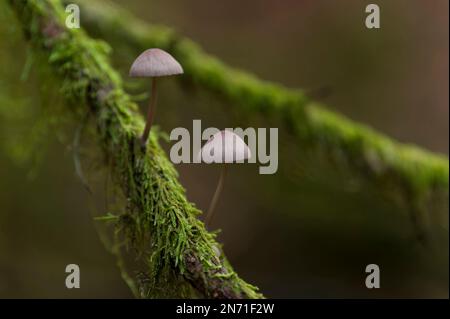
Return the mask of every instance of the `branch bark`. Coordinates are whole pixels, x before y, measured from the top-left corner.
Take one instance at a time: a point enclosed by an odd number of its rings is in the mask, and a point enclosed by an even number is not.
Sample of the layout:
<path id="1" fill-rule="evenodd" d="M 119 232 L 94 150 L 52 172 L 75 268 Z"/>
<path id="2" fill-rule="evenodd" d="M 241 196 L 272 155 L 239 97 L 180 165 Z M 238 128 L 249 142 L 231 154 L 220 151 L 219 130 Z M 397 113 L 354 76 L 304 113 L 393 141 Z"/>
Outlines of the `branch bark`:
<path id="1" fill-rule="evenodd" d="M 159 145 L 157 135 L 153 130 L 145 154 L 139 146 L 139 136 L 145 126 L 137 107 L 123 90 L 120 76 L 110 67 L 106 53 L 109 49 L 104 43 L 92 40 L 81 30 L 67 29 L 64 24 L 65 14 L 60 2 L 56 0 L 8 0 L 19 19 L 26 38 L 31 44 L 34 51 L 45 56 L 51 69 L 61 82 L 61 90 L 66 99 L 78 112 L 89 115 L 94 119 L 99 137 L 99 144 L 106 158 L 112 162 L 112 169 L 115 182 L 119 184 L 128 203 L 126 212 L 117 217 L 117 230 L 121 231 L 128 243 L 136 248 L 148 247 L 149 251 L 136 251 L 146 263 L 145 279 L 137 280 L 141 297 L 156 297 L 169 294 L 159 292 L 173 290 L 171 297 L 193 297 L 193 289 L 177 289 L 180 285 L 194 288 L 203 296 L 213 298 L 262 298 L 255 287 L 243 281 L 233 270 L 220 250 L 219 245 L 197 217 L 201 212 L 186 199 L 184 190 L 178 181 L 176 171 Z"/>

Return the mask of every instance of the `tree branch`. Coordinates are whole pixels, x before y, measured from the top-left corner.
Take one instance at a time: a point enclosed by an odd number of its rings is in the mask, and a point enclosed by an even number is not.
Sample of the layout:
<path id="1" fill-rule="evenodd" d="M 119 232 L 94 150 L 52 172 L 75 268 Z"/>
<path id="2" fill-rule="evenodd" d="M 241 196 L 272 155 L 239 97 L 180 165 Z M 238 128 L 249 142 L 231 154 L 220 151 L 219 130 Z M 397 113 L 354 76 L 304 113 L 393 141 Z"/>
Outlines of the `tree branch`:
<path id="1" fill-rule="evenodd" d="M 268 120 L 279 119 L 296 139 L 302 151 L 320 149 L 332 165 L 349 167 L 358 178 L 371 184 L 383 192 L 395 194 L 414 215 L 414 220 L 424 219 L 424 214 L 429 212 L 431 204 L 437 199 L 442 199 L 448 206 L 449 164 L 447 156 L 432 153 L 412 145 L 402 144 L 363 125 L 354 122 L 342 116 L 327 110 L 321 105 L 311 100 L 300 90 L 288 89 L 276 84 L 263 81 L 247 73 L 231 68 L 215 58 L 205 53 L 192 41 L 179 35 L 171 29 L 163 26 L 156 26 L 143 22 L 119 7 L 106 0 L 76 0 L 82 7 L 83 24 L 91 33 L 108 41 L 118 50 L 135 53 L 151 47 L 159 47 L 171 52 L 183 66 L 186 75 L 191 82 L 229 101 L 230 108 L 236 108 L 239 113 L 260 114 Z"/>
<path id="2" fill-rule="evenodd" d="M 137 255 L 141 254 L 147 269 L 138 281 L 141 297 L 169 296 L 174 297 L 191 297 L 198 292 L 205 297 L 218 298 L 260 298 L 257 288 L 248 284 L 239 278 L 228 263 L 213 235 L 205 230 L 203 223 L 196 218 L 201 212 L 187 201 L 184 190 L 177 179 L 177 173 L 158 143 L 157 134 L 152 131 L 146 153 L 142 152 L 137 141 L 144 124 L 137 107 L 123 91 L 120 76 L 110 67 L 106 54 L 108 47 L 104 43 L 92 40 L 81 30 L 67 29 L 64 24 L 65 14 L 58 0 L 8 0 L 21 23 L 25 35 L 35 51 L 46 57 L 53 73 L 60 79 L 62 92 L 77 111 L 91 116 L 96 124 L 100 145 L 105 157 L 112 162 L 112 169 L 115 182 L 119 184 L 127 200 L 127 211 L 116 218 L 117 230 L 123 234 L 128 243 L 137 249 Z M 148 250 L 139 250 L 140 246 Z"/>

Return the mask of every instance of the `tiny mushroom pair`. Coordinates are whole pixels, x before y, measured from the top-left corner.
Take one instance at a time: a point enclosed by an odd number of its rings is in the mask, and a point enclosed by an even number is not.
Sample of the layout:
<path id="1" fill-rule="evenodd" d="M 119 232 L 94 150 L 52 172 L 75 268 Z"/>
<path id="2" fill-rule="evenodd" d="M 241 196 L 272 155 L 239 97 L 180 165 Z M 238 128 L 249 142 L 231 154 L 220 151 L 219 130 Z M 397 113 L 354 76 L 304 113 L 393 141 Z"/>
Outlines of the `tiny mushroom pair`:
<path id="1" fill-rule="evenodd" d="M 221 192 L 223 188 L 224 181 L 227 170 L 227 166 L 231 163 L 241 162 L 251 157 L 250 149 L 240 137 L 234 133 L 228 130 L 222 130 L 213 135 L 205 144 L 200 151 L 198 155 L 199 160 L 208 163 L 219 163 L 223 164 L 219 180 L 214 194 L 205 218 L 205 224 L 208 226 L 211 220 Z M 147 141 L 151 128 L 155 111 L 157 92 L 156 82 L 157 78 L 167 76 L 181 74 L 184 72 L 182 66 L 168 53 L 163 50 L 157 48 L 153 48 L 145 51 L 138 56 L 131 66 L 129 73 L 130 77 L 152 77 L 152 82 L 151 95 L 144 132 L 141 137 L 141 146 L 145 149 Z"/>

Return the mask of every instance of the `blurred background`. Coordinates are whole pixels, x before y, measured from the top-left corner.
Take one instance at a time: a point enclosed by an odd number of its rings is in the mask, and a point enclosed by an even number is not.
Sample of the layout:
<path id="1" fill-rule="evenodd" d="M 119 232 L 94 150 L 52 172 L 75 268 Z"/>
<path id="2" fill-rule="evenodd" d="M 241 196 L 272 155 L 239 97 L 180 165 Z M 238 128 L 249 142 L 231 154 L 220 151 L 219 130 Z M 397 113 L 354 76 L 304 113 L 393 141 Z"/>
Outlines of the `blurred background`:
<path id="1" fill-rule="evenodd" d="M 381 29 L 369 30 L 364 26 L 366 1 L 346 1 L 344 5 L 331 0 L 287 1 L 263 0 L 236 1 L 115 0 L 137 16 L 151 23 L 167 25 L 200 44 L 204 50 L 233 66 L 250 72 L 266 80 L 313 91 L 327 86 L 329 93 L 318 98 L 331 109 L 372 127 L 398 140 L 449 155 L 449 35 L 448 0 L 425 1 L 417 0 L 375 1 L 381 7 Z M 229 173 L 212 227 L 222 229 L 219 238 L 232 264 L 241 277 L 260 288 L 267 297 L 290 298 L 357 298 L 386 297 L 391 298 L 448 297 L 448 226 L 437 225 L 432 229 L 435 239 L 432 245 L 423 246 L 415 239 L 408 213 L 400 206 L 390 201 L 369 186 L 353 181 L 348 172 L 338 170 L 293 148 L 288 136 L 280 126 L 280 157 L 278 175 L 259 175 L 257 164 L 237 165 Z M 101 191 L 89 196 L 75 172 L 71 142 L 76 128 L 72 121 L 58 119 L 62 104 L 55 86 L 47 86 L 29 57 L 20 30 L 11 11 L 2 2 L 0 13 L 0 182 L 0 298 L 132 298 L 131 293 L 121 278 L 113 257 L 105 250 L 97 233 L 91 210 L 103 215 Z M 203 127 L 236 127 L 245 122 L 227 111 L 227 105 L 205 92 L 182 89 L 172 81 L 164 80 L 160 88 L 156 123 L 165 131 L 181 126 L 191 129 L 193 119 L 201 119 Z M 189 199 L 201 209 L 207 208 L 219 175 L 219 167 L 183 164 L 177 166 Z M 139 80 L 129 81 L 127 71 L 134 58 L 113 51 L 112 63 L 129 82 L 130 93 L 136 95 L 147 91 L 150 82 Z M 379 264 L 381 271 L 381 289 L 369 290 L 365 287 L 365 266 L 371 263 Z M 81 267 L 81 289 L 65 289 L 65 266 L 72 262 Z M 264 127 L 264 120 L 254 119 L 256 126 Z M 59 130 L 51 129 L 56 122 Z"/>

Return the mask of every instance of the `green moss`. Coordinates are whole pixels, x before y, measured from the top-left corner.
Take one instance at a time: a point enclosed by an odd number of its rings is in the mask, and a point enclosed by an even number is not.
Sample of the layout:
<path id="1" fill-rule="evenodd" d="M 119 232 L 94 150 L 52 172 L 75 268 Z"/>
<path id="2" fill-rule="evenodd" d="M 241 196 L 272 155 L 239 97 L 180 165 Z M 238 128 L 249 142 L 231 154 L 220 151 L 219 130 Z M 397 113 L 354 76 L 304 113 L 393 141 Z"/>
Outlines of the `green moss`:
<path id="1" fill-rule="evenodd" d="M 448 190 L 448 159 L 444 156 L 436 155 L 414 146 L 400 144 L 364 126 L 353 123 L 344 118 L 326 110 L 318 105 L 311 105 L 308 110 L 310 134 L 316 135 L 319 131 L 322 141 L 327 147 L 345 150 L 346 156 L 354 162 L 364 173 L 369 174 L 372 179 L 381 181 L 386 178 L 397 178 L 400 182 L 401 188 L 407 187 L 418 195 L 436 187 Z"/>
<path id="2" fill-rule="evenodd" d="M 171 52 L 184 67 L 185 73 L 183 79 L 215 94 L 239 114 L 250 118 L 259 113 L 270 123 L 280 121 L 287 130 L 295 137 L 302 152 L 310 151 L 315 156 L 324 156 L 330 164 L 339 169 L 344 168 L 360 181 L 369 183 L 389 198 L 393 199 L 410 213 L 413 226 L 421 238 L 426 232 L 425 220 L 437 210 L 439 214 L 448 214 L 449 166 L 448 157 L 429 152 L 412 145 L 401 144 L 369 128 L 330 111 L 312 101 L 300 90 L 295 90 L 261 80 L 245 72 L 231 68 L 217 59 L 203 52 L 201 48 L 192 41 L 179 35 L 171 29 L 147 24 L 130 15 L 119 7 L 111 5 L 101 11 L 91 9 L 93 2 L 98 6 L 109 2 L 102 0 L 87 1 L 84 8 L 86 28 L 125 51 L 135 53 L 151 47 L 159 47 Z M 109 33 L 112 27 L 120 32 Z M 83 5 L 87 0 L 78 0 Z"/>
<path id="3" fill-rule="evenodd" d="M 69 30 L 64 27 L 64 14 L 58 0 L 30 0 L 28 1 L 10 1 L 21 20 L 25 35 L 29 38 L 35 48 L 48 57 L 48 63 L 61 81 L 61 91 L 75 113 L 84 116 L 88 114 L 93 117 L 97 126 L 98 138 L 106 159 L 111 165 L 115 182 L 120 185 L 127 203 L 125 212 L 115 217 L 109 215 L 107 219 L 115 221 L 118 238 L 125 241 L 125 245 L 136 252 L 136 257 L 144 262 L 146 270 L 134 278 L 134 282 L 141 297 L 187 297 L 197 295 L 190 284 L 193 280 L 202 280 L 195 285 L 204 287 L 201 292 L 207 297 L 215 296 L 210 282 L 219 282 L 221 286 L 232 290 L 236 296 L 251 298 L 261 297 L 256 288 L 242 281 L 228 264 L 224 256 L 219 260 L 216 256 L 213 247 L 218 247 L 214 234 L 207 232 L 203 224 L 197 217 L 201 212 L 186 199 L 185 191 L 179 182 L 177 172 L 158 143 L 159 133 L 153 129 L 145 154 L 136 142 L 144 124 L 142 118 L 137 112 L 137 107 L 123 91 L 120 77 L 110 66 L 107 55 L 110 50 L 106 43 L 89 39 L 82 30 Z M 193 270 L 186 265 L 186 257 L 192 255 L 201 263 Z"/>
<path id="4" fill-rule="evenodd" d="M 300 90 L 288 89 L 279 85 L 263 81 L 245 72 L 234 69 L 226 65 L 219 60 L 203 52 L 201 48 L 192 41 L 181 36 L 169 28 L 144 23 L 117 6 L 110 5 L 103 7 L 109 1 L 99 0 L 77 0 L 83 5 L 85 16 L 85 24 L 88 29 L 118 47 L 129 50 L 134 47 L 134 52 L 156 46 L 171 52 L 183 66 L 185 71 L 185 78 L 229 102 L 230 108 L 235 109 L 241 114 L 262 114 L 269 122 L 279 118 L 297 139 L 299 147 L 303 150 L 320 148 L 328 156 L 334 165 L 348 165 L 356 176 L 373 184 L 380 190 L 387 189 L 386 185 L 392 185 L 405 203 L 426 200 L 430 200 L 430 194 L 445 193 L 444 197 L 448 198 L 449 175 L 448 170 L 449 165 L 447 157 L 422 150 L 415 146 L 401 144 L 363 125 L 353 122 L 314 103 Z M 102 12 L 91 7 L 98 8 L 102 7 Z M 113 28 L 119 32 L 108 32 Z"/>

